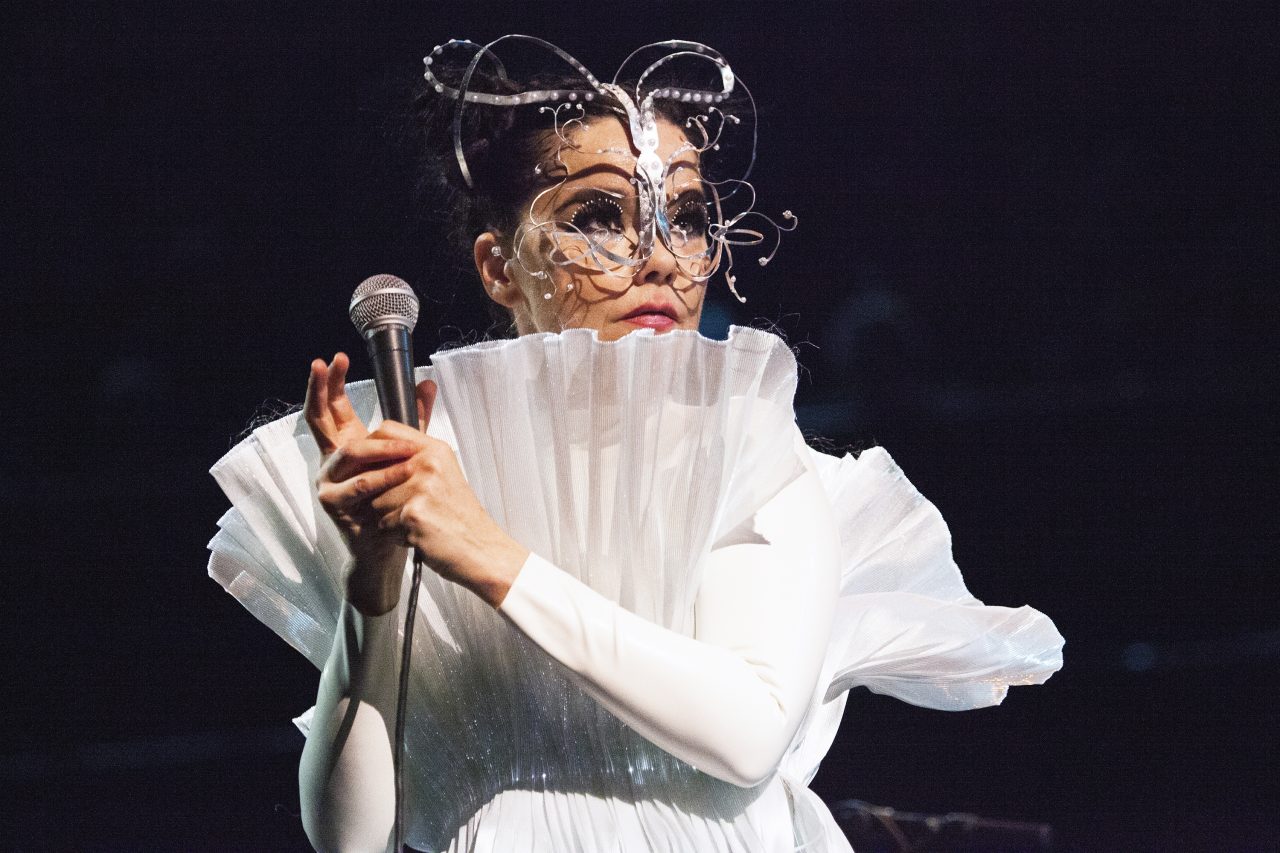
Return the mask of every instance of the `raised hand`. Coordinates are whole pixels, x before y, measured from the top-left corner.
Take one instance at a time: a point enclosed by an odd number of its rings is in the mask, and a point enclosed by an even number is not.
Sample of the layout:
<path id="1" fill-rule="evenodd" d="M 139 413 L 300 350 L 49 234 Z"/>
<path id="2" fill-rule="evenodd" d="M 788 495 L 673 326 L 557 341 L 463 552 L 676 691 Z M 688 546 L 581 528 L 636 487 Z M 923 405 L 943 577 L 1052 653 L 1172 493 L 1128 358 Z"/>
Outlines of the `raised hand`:
<path id="1" fill-rule="evenodd" d="M 367 503 L 377 516 L 380 529 L 397 533 L 400 540 L 417 549 L 432 569 L 445 578 L 465 586 L 495 607 L 500 604 L 530 552 L 508 535 L 485 510 L 466 481 L 454 451 L 447 443 L 417 432 L 402 424 L 387 420 L 368 439 L 385 442 L 390 446 L 413 445 L 413 456 L 387 469 L 387 481 L 393 481 Z"/>
<path id="2" fill-rule="evenodd" d="M 360 611 L 373 615 L 392 609 L 398 600 L 400 583 L 407 555 L 404 536 L 393 530 L 378 528 L 381 515 L 370 506 L 371 500 L 410 478 L 411 470 L 397 465 L 415 454 L 418 446 L 405 440 L 371 437 L 366 426 L 356 414 L 344 390 L 349 361 L 346 355 L 339 352 L 328 366 L 321 359 L 312 362 L 303 413 L 324 459 L 315 484 L 321 505 L 334 520 L 356 559 L 346 579 L 347 597 Z M 416 388 L 421 429 L 426 430 L 436 394 L 436 385 L 427 379 Z M 406 426 L 405 431 L 420 435 Z"/>

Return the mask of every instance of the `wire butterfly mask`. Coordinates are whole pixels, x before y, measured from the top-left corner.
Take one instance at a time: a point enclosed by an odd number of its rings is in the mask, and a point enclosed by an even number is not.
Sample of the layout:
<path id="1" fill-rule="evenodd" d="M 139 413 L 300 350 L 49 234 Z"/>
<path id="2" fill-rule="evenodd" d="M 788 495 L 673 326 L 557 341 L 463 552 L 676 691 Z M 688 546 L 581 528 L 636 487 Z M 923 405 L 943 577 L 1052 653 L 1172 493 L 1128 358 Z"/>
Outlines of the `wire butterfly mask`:
<path id="1" fill-rule="evenodd" d="M 623 62 L 611 82 L 602 82 L 569 54 L 540 38 L 509 34 L 484 45 L 457 39 L 435 47 L 425 59 L 425 78 L 436 93 L 456 101 L 452 130 L 454 152 L 464 181 L 475 186 L 463 146 L 463 111 L 473 104 L 494 107 L 538 106 L 554 136 L 552 157 L 534 167 L 542 185 L 515 237 L 513 257 L 533 278 L 550 279 L 546 268 L 532 268 L 523 260 L 533 255 L 550 264 L 584 270 L 626 288 L 660 243 L 670 253 L 683 277 L 696 284 L 707 282 L 722 266 L 729 289 L 740 302 L 733 268 L 732 248 L 774 244 L 757 262 L 762 266 L 772 259 L 783 231 L 792 230 L 798 222 L 790 210 L 783 213 L 784 226 L 754 209 L 755 190 L 747 180 L 755 158 L 755 109 L 749 93 L 719 53 L 700 43 L 673 40 L 654 43 L 637 49 Z M 493 48 L 507 41 L 519 41 L 546 50 L 581 77 L 581 87 L 500 93 L 481 91 L 471 83 L 482 60 L 490 65 L 500 80 L 511 80 Z M 743 117 L 722 108 L 738 88 L 745 94 L 751 137 L 750 159 L 740 177 L 714 181 L 704 178 L 699 166 L 705 152 L 719 150 L 722 134 L 743 124 Z M 583 151 L 576 138 L 588 121 L 587 106 L 593 102 L 616 114 L 630 145 Z M 575 154 L 601 156 L 618 166 L 619 181 L 584 189 L 573 185 Z M 654 104 L 664 100 L 690 106 L 691 114 L 678 127 L 684 136 L 665 156 L 660 155 L 660 120 Z M 719 84 L 705 89 L 662 83 L 672 70 L 689 64 L 699 64 L 704 75 L 709 68 Z M 470 51 L 472 55 L 459 79 L 447 82 L 438 76 L 445 51 Z M 630 89 L 616 82 L 646 55 L 649 60 Z"/>

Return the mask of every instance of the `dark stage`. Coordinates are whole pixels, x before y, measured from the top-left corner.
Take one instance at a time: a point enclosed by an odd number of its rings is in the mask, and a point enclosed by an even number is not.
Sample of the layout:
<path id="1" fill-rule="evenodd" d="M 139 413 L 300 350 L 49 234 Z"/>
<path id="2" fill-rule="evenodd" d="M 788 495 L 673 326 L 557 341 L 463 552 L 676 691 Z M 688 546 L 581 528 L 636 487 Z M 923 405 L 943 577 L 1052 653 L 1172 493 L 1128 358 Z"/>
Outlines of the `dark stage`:
<path id="1" fill-rule="evenodd" d="M 1066 636 L 1065 667 L 1044 686 L 1014 688 L 1002 707 L 948 715 L 857 691 L 814 787 L 829 804 L 852 798 L 925 814 L 963 813 L 1053 826 L 1052 851 L 1271 851 L 1280 845 L 1275 684 L 1280 672 L 1280 622 L 1270 578 L 1277 566 L 1277 136 L 1264 119 L 1275 107 L 1276 12 L 1273 3 L 994 3 L 274 4 L 136 3 L 6 8 L 9 160 L 5 211 L 11 435 L 0 458 L 8 603 L 0 848 L 13 851 L 304 850 L 296 775 L 302 739 L 289 720 L 313 703 L 318 673 L 205 576 L 206 546 L 227 503 L 207 471 L 254 419 L 301 401 L 310 359 L 360 345 L 344 314 L 352 287 L 374 272 L 404 276 L 424 299 L 417 354 L 476 337 L 489 323 L 477 284 L 440 238 L 437 213 L 420 201 L 403 115 L 427 49 L 446 39 L 537 33 L 608 73 L 636 46 L 665 37 L 701 40 L 722 51 L 760 105 L 759 207 L 800 217 L 770 266 L 740 265 L 741 306 L 714 281 L 703 331 L 722 336 L 728 324 L 770 326 L 787 337 L 804 365 L 796 410 L 805 432 L 854 449 L 883 444 L 948 521 L 969 589 L 986 602 L 1042 609 Z"/>

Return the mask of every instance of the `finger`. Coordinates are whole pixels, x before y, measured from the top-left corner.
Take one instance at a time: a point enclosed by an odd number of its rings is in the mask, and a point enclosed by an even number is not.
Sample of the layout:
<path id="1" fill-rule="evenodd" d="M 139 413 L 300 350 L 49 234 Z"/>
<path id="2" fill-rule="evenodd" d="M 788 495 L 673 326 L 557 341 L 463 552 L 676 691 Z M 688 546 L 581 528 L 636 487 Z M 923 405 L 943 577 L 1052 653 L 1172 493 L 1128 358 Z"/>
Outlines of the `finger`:
<path id="1" fill-rule="evenodd" d="M 350 364 L 349 358 L 343 352 L 337 352 L 330 363 L 327 379 L 326 398 L 329 412 L 340 429 L 347 421 L 354 417 L 354 412 L 346 395 L 345 384 Z"/>
<path id="2" fill-rule="evenodd" d="M 394 516 L 394 521 L 398 522 L 405 505 L 416 496 L 422 494 L 422 484 L 418 481 L 411 482 L 407 477 L 404 481 L 386 489 L 370 500 L 368 505 L 371 510 L 383 517 Z M 402 463 L 412 472 L 412 466 L 407 463 Z"/>
<path id="3" fill-rule="evenodd" d="M 334 355 L 329 368 L 327 386 L 327 404 L 332 407 L 346 396 L 345 387 L 346 376 L 351 363 L 345 353 L 339 352 Z"/>
<path id="4" fill-rule="evenodd" d="M 370 437 L 408 441 L 414 443 L 419 450 L 437 439 L 425 436 L 420 431 L 398 421 L 384 419 Z"/>
<path id="5" fill-rule="evenodd" d="M 413 474 L 412 468 L 403 462 L 381 468 L 367 471 L 349 479 L 324 485 L 319 491 L 319 496 L 323 505 L 329 510 L 352 514 L 360 510 L 363 505 L 406 482 Z"/>
<path id="6" fill-rule="evenodd" d="M 328 408 L 328 369 L 323 360 L 317 359 L 311 362 L 304 408 L 304 417 L 322 453 L 326 455 L 336 449 L 336 429 Z"/>
<path id="7" fill-rule="evenodd" d="M 400 526 L 403 518 L 403 507 L 396 503 L 391 509 L 384 511 L 374 510 L 378 517 L 377 526 L 379 530 L 389 530 Z"/>
<path id="8" fill-rule="evenodd" d="M 330 402 L 345 393 L 344 387 L 347 373 L 350 366 L 350 360 L 344 352 L 339 351 L 334 355 L 330 367 L 329 382 Z"/>
<path id="9" fill-rule="evenodd" d="M 414 444 L 401 440 L 394 440 L 369 438 L 349 441 L 339 450 L 335 456 L 327 476 L 330 481 L 336 483 L 349 479 L 370 469 L 385 467 L 386 463 L 402 461 L 414 455 L 419 448 Z"/>
<path id="10" fill-rule="evenodd" d="M 438 390 L 438 386 L 433 380 L 425 379 L 416 385 L 415 392 L 420 428 L 423 433 L 427 432 Z"/>

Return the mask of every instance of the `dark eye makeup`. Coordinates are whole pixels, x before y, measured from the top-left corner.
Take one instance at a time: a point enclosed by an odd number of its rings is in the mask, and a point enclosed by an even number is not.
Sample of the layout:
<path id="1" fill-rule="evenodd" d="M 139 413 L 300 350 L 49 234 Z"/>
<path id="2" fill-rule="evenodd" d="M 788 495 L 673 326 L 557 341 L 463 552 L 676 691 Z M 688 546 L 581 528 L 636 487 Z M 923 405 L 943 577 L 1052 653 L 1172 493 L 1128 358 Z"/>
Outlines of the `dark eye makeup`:
<path id="1" fill-rule="evenodd" d="M 605 239 L 624 233 L 627 228 L 627 218 L 621 202 L 610 194 L 597 190 L 587 190 L 571 200 L 564 215 L 570 225 L 588 238 Z M 709 232 L 710 214 L 705 196 L 698 192 L 684 192 L 668 209 L 667 220 L 672 231 L 683 241 L 705 237 Z"/>
<path id="2" fill-rule="evenodd" d="M 603 195 L 594 195 L 578 205 L 569 218 L 569 222 L 582 233 L 589 236 L 601 232 L 621 233 L 623 229 L 623 213 L 621 205 L 615 200 Z"/>
<path id="3" fill-rule="evenodd" d="M 690 199 L 679 205 L 669 217 L 672 227 L 679 229 L 689 236 L 702 235 L 706 233 L 709 223 L 709 214 L 705 202 L 700 199 Z"/>

